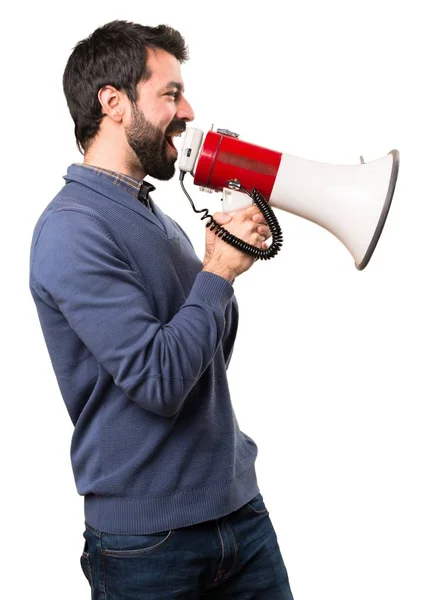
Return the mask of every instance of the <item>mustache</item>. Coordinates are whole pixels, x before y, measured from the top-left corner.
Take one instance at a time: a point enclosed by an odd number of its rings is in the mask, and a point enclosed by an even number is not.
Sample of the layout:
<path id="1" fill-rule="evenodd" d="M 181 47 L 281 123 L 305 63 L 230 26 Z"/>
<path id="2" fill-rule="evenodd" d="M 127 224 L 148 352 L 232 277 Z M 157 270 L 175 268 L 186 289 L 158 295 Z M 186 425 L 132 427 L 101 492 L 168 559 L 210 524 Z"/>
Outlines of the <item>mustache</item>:
<path id="1" fill-rule="evenodd" d="M 180 134 L 186 131 L 186 123 L 187 122 L 182 119 L 175 119 L 170 123 L 165 132 L 165 136 L 167 136 L 173 133 L 177 133 Z"/>

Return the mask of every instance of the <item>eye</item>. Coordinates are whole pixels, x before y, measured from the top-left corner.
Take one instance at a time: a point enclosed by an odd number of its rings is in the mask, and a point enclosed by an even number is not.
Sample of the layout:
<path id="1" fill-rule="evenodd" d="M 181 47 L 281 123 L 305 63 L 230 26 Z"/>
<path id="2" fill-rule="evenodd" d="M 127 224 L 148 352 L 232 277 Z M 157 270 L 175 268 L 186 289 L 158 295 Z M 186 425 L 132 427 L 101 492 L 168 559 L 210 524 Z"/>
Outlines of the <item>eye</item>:
<path id="1" fill-rule="evenodd" d="M 177 91 L 170 91 L 172 92 L 168 92 L 164 95 L 171 97 L 175 100 L 178 98 L 179 94 L 179 92 Z"/>

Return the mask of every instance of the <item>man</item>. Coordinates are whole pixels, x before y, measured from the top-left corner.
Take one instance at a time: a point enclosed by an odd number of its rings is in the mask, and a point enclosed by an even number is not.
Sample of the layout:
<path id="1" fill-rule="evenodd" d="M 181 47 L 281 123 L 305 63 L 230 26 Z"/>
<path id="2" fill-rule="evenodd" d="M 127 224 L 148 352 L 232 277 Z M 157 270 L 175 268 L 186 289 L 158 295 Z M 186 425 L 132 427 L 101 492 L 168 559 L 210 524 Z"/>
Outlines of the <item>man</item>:
<path id="1" fill-rule="evenodd" d="M 35 228 L 31 252 L 30 286 L 58 383 L 75 428 L 71 448 L 72 464 L 78 490 L 85 498 L 85 546 L 80 562 L 96 599 L 166 599 L 221 598 L 292 599 L 287 576 L 274 531 L 257 484 L 254 464 L 258 450 L 253 440 L 240 431 L 231 404 L 226 375 L 237 328 L 237 307 L 233 294 L 232 280 L 251 267 L 254 261 L 207 231 L 205 260 L 201 264 L 183 230 L 152 201 L 153 186 L 144 180 L 146 175 L 165 180 L 173 177 L 177 155 L 172 139 L 195 117 L 186 99 L 179 65 L 188 57 L 184 40 L 178 32 L 164 25 L 153 28 L 117 20 L 102 27 L 74 48 L 64 71 L 64 91 L 75 126 L 77 143 L 84 154 L 84 164 L 69 167 L 65 185 L 43 212 Z M 220 213 L 214 217 L 234 234 L 261 247 L 270 234 L 258 209 L 252 206 L 231 217 Z"/>

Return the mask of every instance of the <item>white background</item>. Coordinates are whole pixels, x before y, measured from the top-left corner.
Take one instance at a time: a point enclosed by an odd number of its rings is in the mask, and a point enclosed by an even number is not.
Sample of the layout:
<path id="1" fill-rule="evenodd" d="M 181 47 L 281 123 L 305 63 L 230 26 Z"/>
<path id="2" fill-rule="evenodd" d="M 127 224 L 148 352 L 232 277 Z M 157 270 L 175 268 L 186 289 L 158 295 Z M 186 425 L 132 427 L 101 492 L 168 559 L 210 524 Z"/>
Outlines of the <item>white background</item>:
<path id="1" fill-rule="evenodd" d="M 81 159 L 75 147 L 73 127 L 61 89 L 62 72 L 73 46 L 100 25 L 117 18 L 153 25 L 165 22 L 180 30 L 188 42 L 191 59 L 182 69 L 187 97 L 196 111 L 196 125 L 205 130 L 213 125 L 238 131 L 245 140 L 300 157 L 335 164 L 357 164 L 362 153 L 366 162 L 379 159 L 396 147 L 401 153 L 400 173 L 390 215 L 375 254 L 366 270 L 358 273 L 346 248 L 326 231 L 302 219 L 279 212 L 286 245 L 278 257 L 266 264 L 259 262 L 234 284 L 241 311 L 240 330 L 229 374 L 234 407 L 242 430 L 255 439 L 260 449 L 256 465 L 260 487 L 271 514 L 296 600 L 426 600 L 425 499 L 424 477 L 425 321 L 424 261 L 425 257 L 425 121 L 424 64 L 426 53 L 424 31 L 418 2 L 353 1 L 243 2 L 122 2 L 14 3 L 2 16 L 2 208 L 2 320 L 3 358 L 1 440 L 2 474 L 2 574 L 0 594 L 7 599 L 38 597 L 48 600 L 90 598 L 78 561 L 83 545 L 83 502 L 76 492 L 69 455 L 72 426 L 57 387 L 28 287 L 28 258 L 32 230 L 40 213 L 62 185 L 67 165 Z M 156 202 L 186 229 L 202 256 L 204 231 L 175 180 L 157 185 Z M 205 206 L 212 198 L 191 187 L 198 206 Z"/>

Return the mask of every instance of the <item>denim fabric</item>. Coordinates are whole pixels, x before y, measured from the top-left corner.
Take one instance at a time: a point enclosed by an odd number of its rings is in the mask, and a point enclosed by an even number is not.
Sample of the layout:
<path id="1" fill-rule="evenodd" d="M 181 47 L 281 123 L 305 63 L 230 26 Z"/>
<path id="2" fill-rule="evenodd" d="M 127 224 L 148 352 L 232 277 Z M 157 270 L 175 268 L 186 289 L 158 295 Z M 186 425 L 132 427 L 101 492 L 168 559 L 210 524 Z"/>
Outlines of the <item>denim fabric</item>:
<path id="1" fill-rule="evenodd" d="M 86 524 L 84 549 L 81 559 L 82 568 L 92 590 L 92 600 L 182 600 L 209 599 L 270 600 L 293 600 L 286 569 L 281 554 L 274 529 L 262 497 L 260 493 L 247 504 L 227 516 L 186 527 L 145 535 L 123 535 L 103 533 L 95 530 Z"/>

